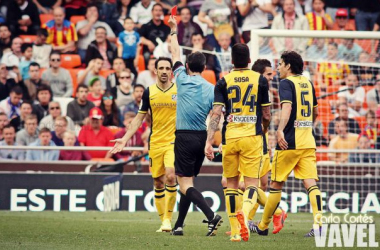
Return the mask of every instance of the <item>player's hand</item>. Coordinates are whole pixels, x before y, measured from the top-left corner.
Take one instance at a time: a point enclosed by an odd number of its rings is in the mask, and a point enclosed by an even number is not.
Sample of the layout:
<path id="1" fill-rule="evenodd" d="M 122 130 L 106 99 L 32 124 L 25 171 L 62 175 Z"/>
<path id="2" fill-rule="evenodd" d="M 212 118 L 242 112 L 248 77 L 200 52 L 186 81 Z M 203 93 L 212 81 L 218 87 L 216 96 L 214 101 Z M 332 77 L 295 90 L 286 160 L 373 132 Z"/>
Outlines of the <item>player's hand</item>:
<path id="1" fill-rule="evenodd" d="M 177 29 L 177 22 L 175 18 L 175 16 L 170 16 L 168 22 L 169 26 L 171 29 L 171 31 L 176 31 Z"/>
<path id="2" fill-rule="evenodd" d="M 282 150 L 286 150 L 288 148 L 288 144 L 285 139 L 284 134 L 284 132 L 279 130 L 277 132 L 277 141 L 279 145 Z"/>
<path id="3" fill-rule="evenodd" d="M 210 161 L 214 159 L 214 152 L 213 152 L 214 150 L 211 143 L 207 142 L 206 141 L 205 150 L 205 156 L 206 156 L 209 161 L 210 159 Z"/>
<path id="4" fill-rule="evenodd" d="M 218 151 L 221 155 L 222 153 L 222 144 L 221 142 L 218 148 Z"/>
<path id="5" fill-rule="evenodd" d="M 109 151 L 109 153 L 114 154 L 121 152 L 124 147 L 125 147 L 126 143 L 126 141 L 121 138 L 122 139 L 118 139 L 112 140 L 109 142 L 114 142 L 115 144 L 113 148 Z"/>

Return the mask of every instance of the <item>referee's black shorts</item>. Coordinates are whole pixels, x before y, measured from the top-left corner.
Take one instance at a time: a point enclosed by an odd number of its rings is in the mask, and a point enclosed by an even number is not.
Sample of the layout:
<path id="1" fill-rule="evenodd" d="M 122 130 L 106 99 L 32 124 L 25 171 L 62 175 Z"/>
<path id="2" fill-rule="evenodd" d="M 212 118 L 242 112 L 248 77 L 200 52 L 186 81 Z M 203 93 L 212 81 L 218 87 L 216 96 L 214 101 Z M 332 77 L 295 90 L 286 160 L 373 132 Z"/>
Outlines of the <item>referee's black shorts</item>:
<path id="1" fill-rule="evenodd" d="M 176 130 L 176 135 L 174 148 L 175 158 L 175 174 L 181 177 L 196 177 L 199 173 L 203 162 L 205 157 L 204 150 L 205 145 L 207 137 L 207 132 L 205 131 Z"/>

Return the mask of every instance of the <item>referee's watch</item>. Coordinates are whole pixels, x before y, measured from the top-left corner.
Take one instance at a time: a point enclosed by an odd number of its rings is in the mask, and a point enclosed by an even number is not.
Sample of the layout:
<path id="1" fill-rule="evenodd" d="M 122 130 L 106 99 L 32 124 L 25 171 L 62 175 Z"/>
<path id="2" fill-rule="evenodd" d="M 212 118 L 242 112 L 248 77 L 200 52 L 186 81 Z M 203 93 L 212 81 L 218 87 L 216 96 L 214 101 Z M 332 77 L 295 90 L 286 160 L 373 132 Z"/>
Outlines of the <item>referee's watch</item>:
<path id="1" fill-rule="evenodd" d="M 178 31 L 171 31 L 170 35 L 172 36 L 178 33 L 176 32 Z"/>

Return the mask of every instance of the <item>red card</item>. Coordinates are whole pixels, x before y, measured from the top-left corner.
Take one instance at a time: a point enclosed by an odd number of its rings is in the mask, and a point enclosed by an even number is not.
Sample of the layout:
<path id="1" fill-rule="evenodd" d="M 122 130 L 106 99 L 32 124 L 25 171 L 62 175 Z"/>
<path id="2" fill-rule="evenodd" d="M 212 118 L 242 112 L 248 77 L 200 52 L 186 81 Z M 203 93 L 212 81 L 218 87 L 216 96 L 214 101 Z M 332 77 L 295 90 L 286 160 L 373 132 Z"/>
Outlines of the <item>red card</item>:
<path id="1" fill-rule="evenodd" d="M 172 7 L 171 11 L 171 15 L 174 16 L 178 15 L 177 14 L 177 5 L 173 6 L 175 7 Z"/>

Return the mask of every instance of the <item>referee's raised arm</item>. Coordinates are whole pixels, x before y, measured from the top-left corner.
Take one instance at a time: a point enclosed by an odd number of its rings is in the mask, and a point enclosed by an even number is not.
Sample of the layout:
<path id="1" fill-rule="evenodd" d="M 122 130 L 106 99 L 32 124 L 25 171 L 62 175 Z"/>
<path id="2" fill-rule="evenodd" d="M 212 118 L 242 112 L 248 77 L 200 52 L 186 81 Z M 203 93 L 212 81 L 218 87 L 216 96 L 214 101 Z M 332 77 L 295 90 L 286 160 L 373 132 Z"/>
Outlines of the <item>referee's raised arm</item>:
<path id="1" fill-rule="evenodd" d="M 180 49 L 178 41 L 177 30 L 177 24 L 176 17 L 174 16 L 170 16 L 168 22 L 171 29 L 170 36 L 172 36 L 171 42 L 171 46 L 172 60 L 174 66 L 176 62 L 180 61 Z"/>

